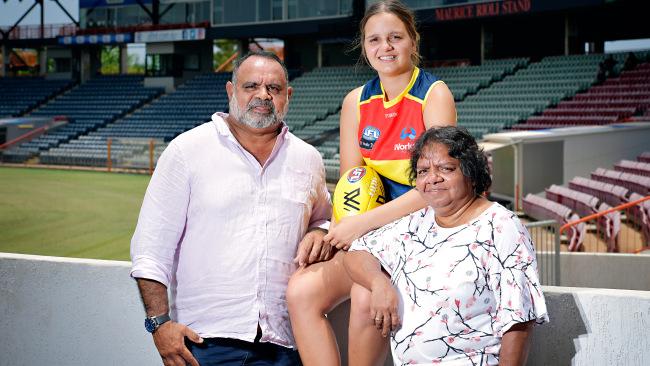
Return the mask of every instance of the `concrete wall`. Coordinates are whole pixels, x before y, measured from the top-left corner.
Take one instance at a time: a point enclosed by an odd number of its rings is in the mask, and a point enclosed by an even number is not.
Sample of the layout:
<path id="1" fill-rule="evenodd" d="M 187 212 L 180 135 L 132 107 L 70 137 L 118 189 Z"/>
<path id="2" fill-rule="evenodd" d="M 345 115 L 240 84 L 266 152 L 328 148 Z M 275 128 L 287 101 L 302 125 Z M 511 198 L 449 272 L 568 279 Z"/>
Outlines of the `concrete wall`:
<path id="1" fill-rule="evenodd" d="M 589 177 L 590 173 L 598 167 L 613 169 L 614 164 L 622 159 L 635 160 L 642 152 L 650 150 L 650 123 L 637 123 L 629 126 L 622 125 L 612 126 L 604 133 L 580 134 L 573 134 L 567 137 L 564 144 L 564 180 L 563 184 L 567 184 L 575 176 Z"/>
<path id="2" fill-rule="evenodd" d="M 144 311 L 140 301 L 135 283 L 128 275 L 130 266 L 129 262 L 106 261 L 0 254 L 0 333 L 2 337 L 0 344 L 0 366 L 59 365 L 107 365 L 161 365 L 160 359 L 156 352 L 151 337 L 143 330 Z"/>
<path id="3" fill-rule="evenodd" d="M 545 287 L 544 291 L 551 320 L 549 324 L 537 327 L 534 331 L 528 365 L 540 366 L 557 365 L 590 365 L 594 366 L 617 365 L 637 366 L 650 365 L 650 296 L 650 292 L 559 287 Z"/>
<path id="4" fill-rule="evenodd" d="M 144 80 L 144 86 L 151 88 L 164 88 L 166 93 L 172 93 L 175 89 L 175 81 L 174 77 L 146 77 Z"/>
<path id="5" fill-rule="evenodd" d="M 550 185 L 563 180 L 563 162 L 566 157 L 564 149 L 567 144 L 562 141 L 542 141 L 544 142 L 528 143 L 523 145 L 520 150 L 522 154 L 521 167 L 524 179 L 520 188 L 524 195 L 530 192 L 538 192 L 542 191 Z"/>
<path id="6" fill-rule="evenodd" d="M 160 361 L 150 336 L 143 330 L 144 313 L 134 281 L 128 277 L 130 263 L 126 262 L 57 258 L 0 253 L 0 335 L 0 366 L 43 365 L 107 365 L 161 365 Z M 552 287 L 544 287 L 552 323 L 536 328 L 529 365 L 649 365 L 650 292 Z M 338 334 L 345 332 L 347 312 L 345 304 L 330 315 Z M 340 336 L 342 352 L 346 351 L 344 338 Z"/>
<path id="7" fill-rule="evenodd" d="M 650 255 L 597 253 L 572 253 L 562 252 L 560 256 L 560 271 L 561 286 L 576 287 L 618 289 L 650 291 Z"/>

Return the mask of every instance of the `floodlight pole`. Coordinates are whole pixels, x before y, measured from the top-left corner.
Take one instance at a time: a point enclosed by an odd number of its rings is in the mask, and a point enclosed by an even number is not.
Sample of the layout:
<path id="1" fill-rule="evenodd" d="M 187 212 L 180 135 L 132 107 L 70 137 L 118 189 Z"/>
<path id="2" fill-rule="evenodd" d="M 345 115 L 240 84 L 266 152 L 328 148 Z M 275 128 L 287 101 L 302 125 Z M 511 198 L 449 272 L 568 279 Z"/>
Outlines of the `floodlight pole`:
<path id="1" fill-rule="evenodd" d="M 2 49 L 2 64 L 0 67 L 0 76 L 5 77 L 7 71 L 6 67 L 9 57 L 7 46 L 5 42 L 2 42 L 1 51 Z M 5 36 L 3 33 L 3 41 Z"/>
<path id="2" fill-rule="evenodd" d="M 0 30 L 0 34 L 2 37 L 0 40 L 0 49 L 2 53 L 2 63 L 0 66 L 0 77 L 6 77 L 7 70 L 6 65 L 7 65 L 9 61 L 8 60 L 9 55 L 8 54 L 7 42 L 8 38 L 8 33 L 4 32 L 1 28 Z"/>
<path id="3" fill-rule="evenodd" d="M 44 35 L 44 11 L 45 13 L 44 4 L 44 0 L 36 0 L 36 2 L 40 4 L 40 38 L 41 40 L 45 38 Z"/>
<path id="4" fill-rule="evenodd" d="M 67 16 L 77 27 L 80 27 L 80 25 L 78 21 L 74 19 L 74 18 L 67 10 L 59 1 L 60 0 L 50 0 L 56 3 L 59 7 Z"/>
<path id="5" fill-rule="evenodd" d="M 36 0 L 30 7 L 29 9 L 25 11 L 25 12 L 14 24 L 6 33 L 6 37 L 10 36 L 9 35 L 19 24 L 34 8 L 38 3 L 38 0 Z"/>
<path id="6" fill-rule="evenodd" d="M 160 22 L 160 4 L 159 0 L 152 0 L 152 11 L 153 15 L 152 17 L 152 21 L 154 25 L 158 25 Z"/>
<path id="7" fill-rule="evenodd" d="M 44 45 L 39 50 L 39 75 L 45 75 L 47 72 L 47 49 Z M 45 11 L 44 6 L 44 0 L 36 0 L 40 5 L 40 38 L 41 40 L 45 39 L 44 24 L 45 24 L 44 19 L 44 15 Z"/>
<path id="8" fill-rule="evenodd" d="M 175 3 L 170 3 L 159 15 L 159 19 L 160 19 L 170 10 L 177 4 Z"/>
<path id="9" fill-rule="evenodd" d="M 153 25 L 158 25 L 160 20 L 161 15 L 160 14 L 160 4 L 159 0 L 152 0 L 152 9 L 151 11 L 146 7 L 142 1 L 143 0 L 136 0 L 136 3 L 141 7 L 144 12 L 148 14 L 151 20 Z"/>

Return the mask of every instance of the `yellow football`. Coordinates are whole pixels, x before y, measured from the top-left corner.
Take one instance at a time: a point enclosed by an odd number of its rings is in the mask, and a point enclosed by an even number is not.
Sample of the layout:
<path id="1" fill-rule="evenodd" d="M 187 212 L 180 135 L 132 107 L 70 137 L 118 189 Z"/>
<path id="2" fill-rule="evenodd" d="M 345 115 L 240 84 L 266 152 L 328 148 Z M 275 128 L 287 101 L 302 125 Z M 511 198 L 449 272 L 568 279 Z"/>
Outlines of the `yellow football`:
<path id="1" fill-rule="evenodd" d="M 333 214 L 336 221 L 340 221 L 344 217 L 356 215 L 365 212 L 383 204 L 386 200 L 384 188 L 382 182 L 378 173 L 371 168 L 364 166 L 357 166 L 344 173 L 338 182 L 333 197 Z"/>

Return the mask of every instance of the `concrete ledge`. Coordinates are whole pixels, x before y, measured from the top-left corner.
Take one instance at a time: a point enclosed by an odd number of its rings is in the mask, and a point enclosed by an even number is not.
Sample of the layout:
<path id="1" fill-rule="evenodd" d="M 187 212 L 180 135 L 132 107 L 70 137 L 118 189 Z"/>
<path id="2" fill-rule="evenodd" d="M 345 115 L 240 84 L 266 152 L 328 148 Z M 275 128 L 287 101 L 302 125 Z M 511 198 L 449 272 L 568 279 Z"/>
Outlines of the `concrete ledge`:
<path id="1" fill-rule="evenodd" d="M 129 276 L 130 263 L 125 262 L 19 255 L 1 253 L 0 259 L 0 331 L 3 340 L 0 344 L 0 365 L 107 365 L 160 365 L 161 361 L 155 350 L 151 337 L 143 330 L 144 313 L 135 282 Z"/>
<path id="2" fill-rule="evenodd" d="M 143 329 L 144 313 L 134 281 L 129 278 L 130 262 L 60 258 L 0 253 L 0 334 L 4 335 L 0 347 L 0 366 L 19 365 L 161 365 L 160 359 L 149 335 Z M 558 287 L 544 287 L 551 323 L 535 329 L 529 365 L 650 365 L 650 296 L 650 292 Z M 346 353 L 347 302 L 335 310 L 330 316 L 339 337 L 343 358 Z"/>
<path id="3" fill-rule="evenodd" d="M 650 292 L 642 291 L 558 287 L 546 286 L 544 290 L 551 322 L 535 328 L 528 365 L 650 365 L 650 355 L 647 351 L 650 346 Z"/>
<path id="4" fill-rule="evenodd" d="M 561 272 L 560 277 L 562 286 L 575 287 L 604 288 L 650 291 L 650 255 L 630 254 L 595 253 L 563 252 L 560 255 L 560 264 Z"/>

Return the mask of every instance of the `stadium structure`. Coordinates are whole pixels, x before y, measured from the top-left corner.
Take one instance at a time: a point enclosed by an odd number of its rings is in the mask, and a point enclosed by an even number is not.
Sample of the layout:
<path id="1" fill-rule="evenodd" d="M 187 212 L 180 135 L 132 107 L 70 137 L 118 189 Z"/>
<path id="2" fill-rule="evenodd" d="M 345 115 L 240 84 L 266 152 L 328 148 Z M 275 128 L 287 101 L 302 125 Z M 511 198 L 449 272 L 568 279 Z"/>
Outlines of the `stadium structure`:
<path id="1" fill-rule="evenodd" d="M 492 198 L 503 202 L 523 216 L 537 244 L 544 285 L 644 290 L 643 294 L 586 292 L 548 288 L 553 309 L 568 311 L 557 318 L 569 328 L 553 324 L 534 347 L 531 364 L 648 364 L 648 358 L 637 350 L 647 349 L 650 224 L 650 49 L 606 53 L 605 42 L 650 38 L 647 5 L 643 0 L 402 0 L 415 11 L 421 36 L 422 66 L 447 82 L 455 98 L 459 123 L 479 139 L 490 158 L 493 176 Z M 0 151 L 3 165 L 91 168 L 150 171 L 169 140 L 209 119 L 214 111 L 227 111 L 228 105 L 224 84 L 230 79 L 229 62 L 246 50 L 267 47 L 267 39 L 288 65 L 294 93 L 286 120 L 292 133 L 318 148 L 324 160 L 329 183 L 339 178 L 339 116 L 343 95 L 372 77 L 374 72 L 359 60 L 359 51 L 353 48 L 359 21 L 370 0 L 79 0 L 79 15 L 73 15 L 56 0 L 23 0 L 34 3 L 28 11 L 43 11 L 43 4 L 60 7 L 70 18 L 69 24 L 24 26 L 18 16 L 14 25 L 0 30 L 2 61 L 0 70 Z M 142 74 L 128 74 L 127 44 L 145 44 L 145 66 Z M 118 73 L 102 76 L 102 49 L 119 47 Z M 219 66 L 213 62 L 216 40 L 235 42 L 236 50 Z M 611 310 L 629 306 L 617 322 L 629 325 L 632 334 L 610 322 Z M 588 327 L 601 320 L 605 332 L 619 332 L 614 340 L 593 333 Z M 612 343 L 628 358 L 610 357 Z M 562 340 L 582 345 L 563 348 Z"/>

